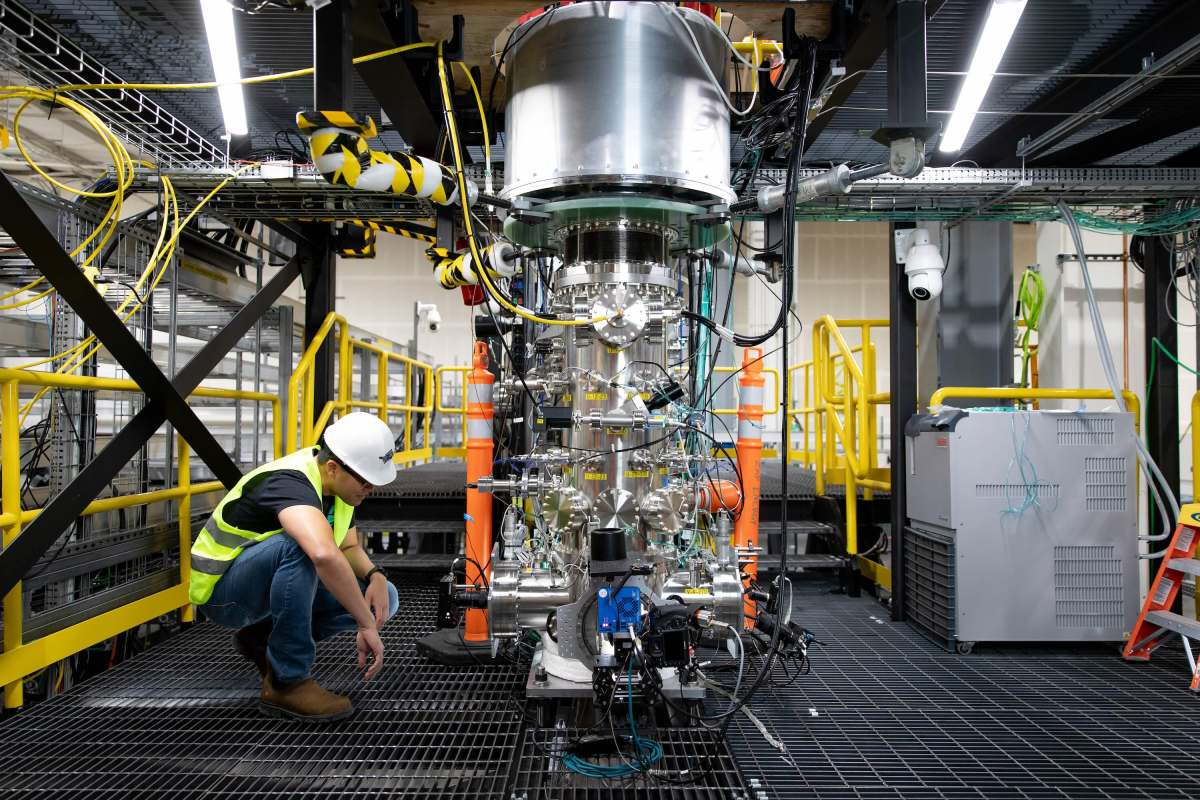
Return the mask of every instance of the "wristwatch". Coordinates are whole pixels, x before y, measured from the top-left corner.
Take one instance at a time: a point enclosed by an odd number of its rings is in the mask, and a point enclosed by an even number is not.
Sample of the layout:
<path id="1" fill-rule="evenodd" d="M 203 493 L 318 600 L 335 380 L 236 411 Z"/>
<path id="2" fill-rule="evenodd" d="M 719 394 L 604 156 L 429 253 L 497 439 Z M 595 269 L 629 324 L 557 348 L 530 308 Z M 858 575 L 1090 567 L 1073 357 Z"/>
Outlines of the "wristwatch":
<path id="1" fill-rule="evenodd" d="M 386 579 L 386 574 L 383 568 L 379 566 L 375 566 L 364 576 L 364 582 L 369 583 L 370 579 L 375 573 L 379 573 L 384 574 Z"/>

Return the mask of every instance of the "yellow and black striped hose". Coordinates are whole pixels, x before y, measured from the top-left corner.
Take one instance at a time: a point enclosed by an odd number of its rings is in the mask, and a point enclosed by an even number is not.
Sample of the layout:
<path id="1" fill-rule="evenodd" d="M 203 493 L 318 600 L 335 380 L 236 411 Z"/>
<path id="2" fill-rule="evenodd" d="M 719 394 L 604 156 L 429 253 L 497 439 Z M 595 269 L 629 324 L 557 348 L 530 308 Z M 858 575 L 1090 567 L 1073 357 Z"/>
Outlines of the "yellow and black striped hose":
<path id="1" fill-rule="evenodd" d="M 308 137 L 314 164 L 326 180 L 333 184 L 366 191 L 376 191 L 429 200 L 440 205 L 457 204 L 459 190 L 451 168 L 422 157 L 370 149 L 367 141 L 378 134 L 373 118 L 367 115 L 341 111 L 305 111 L 297 114 L 297 124 L 301 132 Z M 474 203 L 478 189 L 468 180 L 468 205 Z"/>
<path id="2" fill-rule="evenodd" d="M 426 255 L 433 264 L 437 281 L 446 289 L 450 289 L 479 284 L 479 278 L 474 268 L 474 260 L 470 252 L 456 253 L 444 248 L 432 247 L 426 250 Z M 481 254 L 484 258 L 487 277 L 495 280 L 501 277 L 508 277 L 514 274 L 515 268 L 509 264 L 516 252 L 513 246 L 504 242 L 498 242 L 482 250 Z"/>

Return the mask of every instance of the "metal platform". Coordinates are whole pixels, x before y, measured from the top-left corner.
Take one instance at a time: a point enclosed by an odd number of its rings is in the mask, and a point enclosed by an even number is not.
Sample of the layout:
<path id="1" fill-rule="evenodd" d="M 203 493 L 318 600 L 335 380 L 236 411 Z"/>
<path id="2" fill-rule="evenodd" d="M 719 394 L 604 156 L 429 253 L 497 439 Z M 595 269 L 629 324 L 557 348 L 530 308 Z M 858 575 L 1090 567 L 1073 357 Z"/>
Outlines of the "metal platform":
<path id="1" fill-rule="evenodd" d="M 745 779 L 769 798 L 859 799 L 1040 798 L 1194 798 L 1200 782 L 1194 768 L 1195 721 L 1200 699 L 1185 689 L 1188 679 L 1183 654 L 1162 654 L 1146 665 L 1123 662 L 1118 645 L 1078 647 L 977 647 L 970 657 L 946 653 L 904 624 L 891 623 L 886 610 L 871 599 L 829 594 L 827 583 L 796 583 L 794 620 L 814 631 L 827 646 L 812 648 L 812 672 L 788 688 L 765 689 L 753 704 L 756 715 L 786 744 L 792 764 L 766 745 L 758 731 L 742 716 L 731 728 L 729 743 Z"/>
<path id="2" fill-rule="evenodd" d="M 327 688 L 350 695 L 358 711 L 349 721 L 317 727 L 265 718 L 256 709 L 259 681 L 253 668 L 233 652 L 229 630 L 203 623 L 51 701 L 32 706 L 0 724 L 0 796 L 94 798 L 285 798 L 308 797 L 494 798 L 623 797 L 605 785 L 567 773 L 537 742 L 549 740 L 556 732 L 527 726 L 522 695 L 528 664 L 452 667 L 431 664 L 416 654 L 414 641 L 432 629 L 437 588 L 400 579 L 401 611 L 384 630 L 387 663 L 375 681 L 363 682 L 354 665 L 353 639 L 348 633 L 320 646 L 314 676 Z M 726 744 L 692 731 L 658 731 L 669 765 L 710 763 L 713 767 L 690 786 L 672 786 L 662 796 L 710 798 L 743 796 Z M 549 786 L 573 786 L 573 795 L 556 794 Z"/>
<path id="3" fill-rule="evenodd" d="M 978 647 L 971 656 L 948 655 L 904 624 L 894 624 L 872 599 L 829 594 L 826 582 L 796 583 L 794 618 L 828 644 L 813 648 L 813 671 L 789 687 L 766 686 L 752 705 L 767 730 L 787 746 L 786 756 L 771 748 L 744 715 L 735 718 L 725 742 L 703 730 L 658 729 L 652 733 L 664 746 L 667 769 L 697 769 L 692 785 L 601 785 L 562 771 L 553 743 L 571 733 L 533 726 L 522 716 L 525 666 L 453 667 L 430 665 L 417 656 L 412 643 L 431 628 L 435 589 L 400 581 L 402 612 L 387 629 L 388 663 L 377 680 L 365 684 L 356 674 L 349 635 L 321 647 L 316 677 L 353 698 L 359 714 L 345 722 L 317 728 L 264 718 L 255 711 L 258 677 L 232 650 L 228 631 L 203 623 L 49 702 L 33 706 L 0 724 L 0 796 L 95 798 L 307 797 L 518 798 L 702 797 L 711 798 L 1189 798 L 1196 790 L 1191 749 L 1199 698 L 1186 691 L 1185 659 L 1167 654 L 1145 665 L 1122 662 L 1115 647 Z M 710 712 L 725 706 L 719 697 L 709 702 Z"/>

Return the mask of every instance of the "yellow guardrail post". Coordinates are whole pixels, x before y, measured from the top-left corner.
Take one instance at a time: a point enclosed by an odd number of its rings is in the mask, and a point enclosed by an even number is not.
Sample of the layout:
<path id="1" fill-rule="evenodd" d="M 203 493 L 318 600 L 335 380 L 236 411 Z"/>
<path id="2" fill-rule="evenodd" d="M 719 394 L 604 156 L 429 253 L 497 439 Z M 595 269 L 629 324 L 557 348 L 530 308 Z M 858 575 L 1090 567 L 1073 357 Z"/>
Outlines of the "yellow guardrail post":
<path id="1" fill-rule="evenodd" d="M 377 371 L 377 394 L 379 406 L 378 417 L 387 424 L 388 418 L 388 414 L 387 405 L 390 398 L 389 373 L 389 361 L 383 354 L 377 354 L 376 357 L 378 362 Z"/>
<path id="2" fill-rule="evenodd" d="M 6 380 L 0 390 L 0 468 L 2 472 L 0 490 L 0 508 L 6 516 L 11 515 L 13 519 L 3 530 L 3 544 L 6 549 L 14 542 L 21 530 L 20 488 L 19 417 L 19 383 L 15 380 Z M 23 618 L 22 585 L 19 581 L 3 599 L 4 621 L 3 649 L 6 654 L 21 647 L 23 635 Z M 23 703 L 23 682 L 19 679 L 3 686 L 3 703 L 5 708 L 19 708 Z"/>
<path id="3" fill-rule="evenodd" d="M 437 447 L 437 455 L 450 458 L 466 458 L 467 422 L 465 403 L 465 392 L 466 376 L 472 368 L 464 366 L 443 366 L 437 368 L 436 377 L 437 387 L 435 393 L 436 410 L 440 413 L 458 415 L 460 419 L 460 439 L 457 447 Z M 458 383 L 461 393 L 463 406 L 452 406 L 446 405 L 444 400 L 445 380 L 444 376 L 450 373 L 458 373 L 463 377 L 459 378 Z"/>
<path id="4" fill-rule="evenodd" d="M 178 503 L 180 556 L 179 561 L 180 584 L 186 587 L 190 582 L 191 565 L 190 560 L 190 548 L 192 544 L 191 529 L 191 497 L 190 452 L 188 444 L 182 435 L 177 435 L 178 468 L 177 487 L 182 493 Z M 180 608 L 181 622 L 189 623 L 194 621 L 194 608 L 190 602 Z"/>

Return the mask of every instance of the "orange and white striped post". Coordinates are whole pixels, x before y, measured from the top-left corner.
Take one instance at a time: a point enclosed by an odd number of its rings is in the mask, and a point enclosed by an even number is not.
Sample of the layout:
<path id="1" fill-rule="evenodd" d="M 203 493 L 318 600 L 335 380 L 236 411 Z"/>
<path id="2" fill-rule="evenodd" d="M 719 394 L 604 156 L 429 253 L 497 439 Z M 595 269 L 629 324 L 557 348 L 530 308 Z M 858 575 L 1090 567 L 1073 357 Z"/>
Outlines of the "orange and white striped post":
<path id="1" fill-rule="evenodd" d="M 738 436 L 736 447 L 737 460 L 742 482 L 742 509 L 735 523 L 734 534 L 734 547 L 757 547 L 759 540 L 759 505 L 761 490 L 761 468 L 765 381 L 763 374 L 762 348 L 747 348 L 744 352 L 740 385 Z M 747 556 L 749 562 L 745 570 L 744 586 L 748 588 L 757 576 L 757 554 L 752 553 Z M 755 613 L 755 602 L 748 597 L 744 601 L 744 626 L 751 629 Z"/>
<path id="2" fill-rule="evenodd" d="M 490 476 L 493 470 L 493 422 L 494 412 L 492 396 L 494 377 L 488 369 L 488 346 L 482 341 L 474 343 L 473 368 L 466 376 L 466 460 L 468 485 L 476 484 L 481 477 Z M 488 569 L 492 547 L 492 496 L 475 488 L 468 488 L 466 503 L 466 528 L 465 553 L 468 558 L 466 569 L 466 583 L 481 584 L 481 567 Z M 484 609 L 470 608 L 466 610 L 464 640 L 471 642 L 487 641 L 489 637 L 487 613 Z"/>

